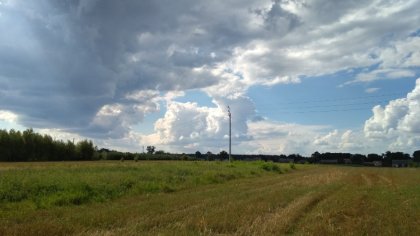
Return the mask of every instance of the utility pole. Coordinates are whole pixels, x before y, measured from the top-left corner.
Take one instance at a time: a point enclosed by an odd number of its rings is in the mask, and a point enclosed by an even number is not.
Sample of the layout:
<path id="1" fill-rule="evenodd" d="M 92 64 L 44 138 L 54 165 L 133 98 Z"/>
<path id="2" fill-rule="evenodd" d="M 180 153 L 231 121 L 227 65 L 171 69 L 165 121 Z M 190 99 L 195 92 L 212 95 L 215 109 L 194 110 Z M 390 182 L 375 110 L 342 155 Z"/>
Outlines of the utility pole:
<path id="1" fill-rule="evenodd" d="M 229 162 L 231 162 L 231 113 L 229 105 L 228 107 L 229 123 Z"/>

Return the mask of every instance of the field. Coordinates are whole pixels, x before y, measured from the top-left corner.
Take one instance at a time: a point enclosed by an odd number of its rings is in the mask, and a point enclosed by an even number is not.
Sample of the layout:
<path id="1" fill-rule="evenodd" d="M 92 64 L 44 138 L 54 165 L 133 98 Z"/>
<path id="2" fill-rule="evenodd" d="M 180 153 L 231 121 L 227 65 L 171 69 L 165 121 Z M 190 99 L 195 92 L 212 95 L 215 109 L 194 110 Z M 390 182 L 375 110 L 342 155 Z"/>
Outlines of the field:
<path id="1" fill-rule="evenodd" d="M 284 234 L 311 235 L 339 234 L 352 235 L 420 235 L 420 169 L 365 168 L 360 167 L 276 164 L 259 162 L 235 162 L 231 164 L 224 162 L 157 162 L 110 161 L 102 162 L 9 163 L 0 163 L 0 235 L 216 235 L 280 235 Z"/>

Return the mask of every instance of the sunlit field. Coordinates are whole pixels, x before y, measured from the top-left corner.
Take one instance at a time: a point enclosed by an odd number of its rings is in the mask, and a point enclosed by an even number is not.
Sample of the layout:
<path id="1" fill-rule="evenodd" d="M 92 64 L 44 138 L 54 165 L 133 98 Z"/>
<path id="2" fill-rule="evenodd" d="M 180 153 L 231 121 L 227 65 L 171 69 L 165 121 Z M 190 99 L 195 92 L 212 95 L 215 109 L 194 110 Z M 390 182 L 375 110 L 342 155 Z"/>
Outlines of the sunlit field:
<path id="1" fill-rule="evenodd" d="M 332 234 L 375 235 L 420 235 L 420 170 L 408 168 L 401 169 L 279 164 L 259 162 L 217 162 L 169 161 L 163 162 L 106 161 L 100 162 L 9 163 L 0 163 L 0 235 L 189 235 L 205 234 L 250 235 L 313 234 L 317 235 Z"/>

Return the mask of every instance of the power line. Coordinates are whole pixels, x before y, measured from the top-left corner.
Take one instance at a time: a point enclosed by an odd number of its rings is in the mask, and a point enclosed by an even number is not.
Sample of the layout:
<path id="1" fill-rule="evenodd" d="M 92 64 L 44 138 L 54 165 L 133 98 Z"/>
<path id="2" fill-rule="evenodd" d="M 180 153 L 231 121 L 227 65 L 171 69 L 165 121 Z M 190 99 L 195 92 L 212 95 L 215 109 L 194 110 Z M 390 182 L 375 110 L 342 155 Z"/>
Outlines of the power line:
<path id="1" fill-rule="evenodd" d="M 356 100 L 364 99 L 381 98 L 388 97 L 392 95 L 401 95 L 401 93 L 390 93 L 388 94 L 375 95 L 343 98 L 319 99 L 313 100 L 290 102 L 280 102 L 258 103 L 256 104 L 257 108 L 257 114 L 262 115 L 272 115 L 273 113 L 290 114 L 315 113 L 321 113 L 344 112 L 353 111 L 370 110 L 376 105 L 384 105 L 389 102 L 392 98 L 385 100 L 358 101 Z M 320 103 L 319 105 L 317 104 L 309 105 L 293 106 L 293 104 L 310 104 L 312 103 Z M 264 111 L 264 108 L 269 108 L 269 112 L 261 112 L 261 107 Z M 370 105 L 369 107 L 365 107 L 362 105 Z M 327 108 L 325 109 L 316 109 L 318 108 Z M 356 102 L 350 102 L 355 100 Z"/>
<path id="2" fill-rule="evenodd" d="M 286 107 L 282 106 L 278 107 L 278 106 L 275 108 L 282 109 L 299 109 L 314 108 L 333 107 L 351 106 L 362 105 L 370 105 L 381 104 L 389 102 L 388 100 L 382 100 L 380 101 L 375 101 L 363 102 L 353 103 L 335 104 L 324 105 L 306 106 L 292 106 Z M 263 106 L 258 106 L 261 107 L 265 107 Z M 273 106 L 275 106 L 274 103 Z M 271 107 L 270 109 L 272 109 Z"/>
<path id="3" fill-rule="evenodd" d="M 398 95 L 406 95 L 406 93 L 388 93 L 390 94 L 372 95 L 367 96 L 349 97 L 345 98 L 345 97 L 341 98 L 337 98 L 317 99 L 313 100 L 293 101 L 287 101 L 279 102 L 276 104 L 301 104 L 308 103 L 325 102 L 329 102 L 334 101 L 332 102 L 341 101 L 359 100 L 362 99 L 373 98 L 390 97 Z"/>
<path id="4" fill-rule="evenodd" d="M 277 113 L 286 114 L 296 114 L 313 113 L 326 113 L 339 112 L 356 111 L 367 110 L 371 110 L 372 108 L 370 107 L 368 108 L 361 108 L 345 109 L 341 109 L 323 110 L 316 110 L 298 111 L 283 111 L 281 110 Z M 262 115 L 268 115 L 270 114 L 266 113 L 257 112 L 257 114 Z"/>

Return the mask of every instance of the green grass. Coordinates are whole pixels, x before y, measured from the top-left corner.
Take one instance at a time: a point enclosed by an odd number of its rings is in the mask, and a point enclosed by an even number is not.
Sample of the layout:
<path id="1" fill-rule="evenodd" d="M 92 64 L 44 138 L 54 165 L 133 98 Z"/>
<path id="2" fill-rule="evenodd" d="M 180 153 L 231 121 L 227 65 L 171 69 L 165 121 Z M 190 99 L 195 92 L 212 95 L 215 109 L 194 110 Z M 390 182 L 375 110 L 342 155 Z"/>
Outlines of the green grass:
<path id="1" fill-rule="evenodd" d="M 260 162 L 176 162 L 126 162 L 25 163 L 0 164 L 1 197 L 0 208 L 0 235 L 200 235 L 280 235 L 284 234 L 335 235 L 420 235 L 420 169 L 400 169 L 277 164 Z"/>
<path id="2" fill-rule="evenodd" d="M 134 195 L 164 192 L 168 193 L 203 185 L 220 183 L 239 178 L 244 178 L 264 174 L 264 170 L 281 173 L 281 168 L 288 169 L 286 165 L 282 166 L 272 163 L 250 163 L 236 162 L 232 163 L 214 162 L 139 162 L 128 161 L 124 162 L 94 162 L 40 163 L 28 164 L 24 163 L 12 164 L 2 164 L 0 171 L 0 209 L 12 209 L 21 204 L 34 209 L 50 208 L 55 206 L 78 205 L 94 202 L 103 202 L 127 195 Z M 270 169 L 264 169 L 267 165 Z"/>

